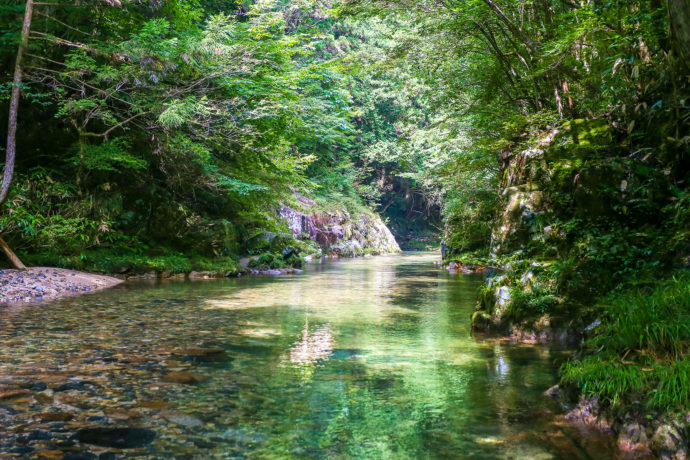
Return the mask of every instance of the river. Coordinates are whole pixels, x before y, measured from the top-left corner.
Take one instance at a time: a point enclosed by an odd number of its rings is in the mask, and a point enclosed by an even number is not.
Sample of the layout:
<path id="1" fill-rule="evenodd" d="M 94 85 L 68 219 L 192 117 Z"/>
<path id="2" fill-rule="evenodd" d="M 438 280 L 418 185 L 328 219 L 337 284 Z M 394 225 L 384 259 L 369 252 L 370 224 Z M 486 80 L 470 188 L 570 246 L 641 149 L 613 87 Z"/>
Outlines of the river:
<path id="1" fill-rule="evenodd" d="M 552 346 L 520 344 L 472 337 L 469 322 L 481 276 L 451 275 L 433 266 L 434 254 L 409 254 L 313 263 L 300 275 L 189 282 L 128 283 L 100 293 L 0 311 L 0 452 L 28 458 L 116 458 L 495 459 L 608 459 L 616 456 L 608 438 L 577 430 L 561 420 L 558 407 L 542 393 L 557 381 L 557 367 L 568 355 L 568 350 Z"/>

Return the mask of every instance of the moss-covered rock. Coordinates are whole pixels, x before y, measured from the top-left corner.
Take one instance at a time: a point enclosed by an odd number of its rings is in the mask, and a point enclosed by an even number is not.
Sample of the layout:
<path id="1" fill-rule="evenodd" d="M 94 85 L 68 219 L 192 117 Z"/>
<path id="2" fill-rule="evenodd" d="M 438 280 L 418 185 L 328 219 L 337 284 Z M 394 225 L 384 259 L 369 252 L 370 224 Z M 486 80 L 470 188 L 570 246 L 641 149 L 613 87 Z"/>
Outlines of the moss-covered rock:
<path id="1" fill-rule="evenodd" d="M 547 162 L 552 163 L 562 160 L 581 161 L 597 157 L 598 152 L 611 147 L 613 140 L 613 129 L 604 119 L 577 119 L 565 122 L 556 132 L 546 147 L 545 152 L 545 158 Z"/>

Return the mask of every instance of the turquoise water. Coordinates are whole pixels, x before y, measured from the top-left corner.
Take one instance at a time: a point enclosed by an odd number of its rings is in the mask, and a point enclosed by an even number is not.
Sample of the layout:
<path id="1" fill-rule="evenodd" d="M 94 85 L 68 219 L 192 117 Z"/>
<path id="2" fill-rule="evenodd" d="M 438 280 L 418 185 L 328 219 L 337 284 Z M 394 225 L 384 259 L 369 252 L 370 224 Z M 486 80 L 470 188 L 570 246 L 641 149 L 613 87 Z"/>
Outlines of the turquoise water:
<path id="1" fill-rule="evenodd" d="M 559 409 L 542 393 L 556 381 L 556 368 L 569 354 L 564 349 L 473 338 L 468 325 L 481 277 L 451 275 L 433 266 L 434 254 L 408 255 L 337 261 L 311 265 L 302 275 L 191 282 L 131 283 L 103 292 L 41 305 L 0 310 L 0 392 L 16 391 L 0 401 L 0 452 L 31 458 L 40 450 L 69 458 L 229 458 L 494 459 L 599 459 L 616 458 L 609 439 L 572 428 L 559 418 Z M 97 430 L 135 427 L 115 441 Z"/>

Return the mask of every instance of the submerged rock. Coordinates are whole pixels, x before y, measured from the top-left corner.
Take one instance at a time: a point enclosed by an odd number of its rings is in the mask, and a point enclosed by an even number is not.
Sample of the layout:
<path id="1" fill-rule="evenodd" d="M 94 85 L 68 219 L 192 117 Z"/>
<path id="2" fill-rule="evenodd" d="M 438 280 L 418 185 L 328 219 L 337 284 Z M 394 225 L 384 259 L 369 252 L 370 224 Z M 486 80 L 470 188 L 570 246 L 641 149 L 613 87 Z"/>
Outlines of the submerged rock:
<path id="1" fill-rule="evenodd" d="M 30 395 L 31 393 L 30 391 L 25 389 L 11 388 L 0 388 L 0 400 L 8 400 L 18 398 L 24 396 Z"/>
<path id="2" fill-rule="evenodd" d="M 59 450 L 40 450 L 35 452 L 36 456 L 41 459 L 56 460 L 63 460 L 64 456 L 63 452 Z"/>
<path id="3" fill-rule="evenodd" d="M 75 437 L 79 442 L 107 447 L 120 448 L 130 448 L 141 447 L 152 442 L 156 435 L 152 429 L 125 427 L 121 428 L 99 427 L 94 428 L 87 428 L 81 429 L 76 432 Z"/>
<path id="4" fill-rule="evenodd" d="M 72 452 L 64 454 L 63 460 L 98 460 L 99 458 L 104 460 L 110 457 L 106 456 L 108 455 L 101 454 L 101 456 L 98 456 L 92 453 L 88 452 Z"/>
<path id="5" fill-rule="evenodd" d="M 218 347 L 201 347 L 197 348 L 192 348 L 184 349 L 173 352 L 173 355 L 184 356 L 186 360 L 197 362 L 215 362 L 228 360 L 232 359 L 228 355 L 225 349 Z"/>
<path id="6" fill-rule="evenodd" d="M 150 401 L 140 401 L 137 406 L 148 409 L 165 409 L 170 408 L 174 406 L 174 404 L 170 402 L 161 400 L 154 400 Z"/>
<path id="7" fill-rule="evenodd" d="M 164 376 L 162 380 L 168 383 L 177 383 L 182 384 L 193 385 L 201 383 L 209 379 L 210 378 L 204 375 L 196 374 L 185 372 L 172 372 Z"/>
<path id="8" fill-rule="evenodd" d="M 599 399 L 596 396 L 592 397 L 587 397 L 581 394 L 577 406 L 572 410 L 566 414 L 565 418 L 569 421 L 576 424 L 581 424 L 595 428 L 605 432 L 612 432 L 612 423 L 609 419 L 604 417 L 600 407 Z"/>
<path id="9" fill-rule="evenodd" d="M 257 431 L 239 428 L 230 428 L 223 433 L 222 438 L 227 440 L 231 440 L 243 445 L 248 445 L 258 443 L 267 439 L 267 436 Z"/>
<path id="10" fill-rule="evenodd" d="M 45 412 L 38 415 L 39 420 L 48 421 L 60 422 L 69 421 L 74 418 L 74 414 L 69 412 Z"/>
<path id="11" fill-rule="evenodd" d="M 545 391 L 545 395 L 551 398 L 556 401 L 560 402 L 563 398 L 563 393 L 558 384 L 556 384 L 551 387 Z"/>
<path id="12" fill-rule="evenodd" d="M 61 392 L 65 391 L 74 390 L 80 391 L 89 389 L 97 385 L 93 382 L 82 380 L 72 380 L 60 385 L 53 389 L 54 392 Z"/>
<path id="13" fill-rule="evenodd" d="M 187 427 L 199 427 L 204 425 L 204 422 L 197 418 L 189 415 L 172 412 L 163 411 L 160 415 L 165 419 L 171 422 Z"/>
<path id="14" fill-rule="evenodd" d="M 143 415 L 141 412 L 134 410 L 129 410 L 121 408 L 106 408 L 105 413 L 107 417 L 113 420 L 124 421 L 132 419 L 137 419 L 143 417 Z"/>
<path id="15" fill-rule="evenodd" d="M 648 441 L 644 427 L 636 422 L 629 422 L 623 426 L 619 433 L 618 440 L 618 445 L 621 450 L 627 452 L 634 452 L 642 454 L 649 454 Z"/>

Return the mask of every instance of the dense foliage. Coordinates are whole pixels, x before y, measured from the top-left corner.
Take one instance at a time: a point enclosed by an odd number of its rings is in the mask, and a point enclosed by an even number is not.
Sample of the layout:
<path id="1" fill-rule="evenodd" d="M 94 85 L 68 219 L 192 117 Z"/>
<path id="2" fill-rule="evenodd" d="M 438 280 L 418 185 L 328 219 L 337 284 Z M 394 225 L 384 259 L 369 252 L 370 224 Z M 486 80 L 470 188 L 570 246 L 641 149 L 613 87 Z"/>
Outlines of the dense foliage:
<path id="1" fill-rule="evenodd" d="M 50 256 L 47 262 L 76 265 L 96 249 L 117 255 L 129 251 L 153 255 L 220 257 L 250 252 L 256 236 L 266 231 L 285 231 L 284 224 L 276 218 L 275 208 L 292 200 L 292 191 L 324 197 L 324 201 L 353 210 L 369 205 L 389 211 L 401 233 L 428 231 L 429 224 L 440 225 L 438 188 L 425 174 L 428 161 L 423 153 L 407 146 L 405 125 L 417 123 L 426 116 L 408 88 L 401 88 L 406 77 L 393 69 L 376 69 L 375 65 L 393 45 L 383 38 L 391 26 L 372 21 L 373 27 L 335 17 L 328 5 L 270 2 L 237 5 L 229 0 L 202 4 L 191 0 L 160 3 L 87 1 L 69 5 L 36 5 L 25 69 L 19 140 L 18 179 L 0 225 L 13 247 L 34 262 L 36 252 Z M 17 1 L 2 7 L 0 19 L 6 32 L 0 45 L 5 81 L 9 82 L 25 2 Z M 5 101 L 11 84 L 7 82 L 0 93 Z"/>
<path id="2" fill-rule="evenodd" d="M 21 125 L 20 151 L 33 153 L 20 157 L 21 178 L 3 216 L 2 228 L 17 246 L 28 251 L 56 248 L 73 253 L 95 247 L 141 250 L 148 246 L 209 256 L 236 255 L 242 240 L 278 226 L 272 207 L 291 188 L 309 185 L 303 170 L 311 159 L 294 145 L 313 136 L 327 141 L 347 130 L 341 93 L 326 69 L 300 63 L 300 56 L 309 53 L 310 36 L 283 34 L 285 19 L 270 6 L 257 4 L 245 12 L 230 3 L 219 5 L 215 15 L 192 2 L 112 5 L 93 2 L 70 7 L 38 7 L 39 20 L 34 22 Z M 10 26 L 15 25 L 14 9 L 6 9 L 4 18 Z M 330 117 L 337 126 L 320 126 L 315 120 Z M 322 85 L 331 92 L 310 93 L 312 85 Z"/>
<path id="3" fill-rule="evenodd" d="M 472 154 L 456 153 L 450 161 L 458 163 L 457 185 L 449 185 L 446 205 L 448 238 L 460 262 L 468 259 L 463 253 L 476 247 L 493 250 L 494 261 L 508 268 L 484 293 L 482 307 L 506 327 L 539 328 L 546 323 L 590 330 L 583 354 L 564 368 L 564 382 L 599 397 L 616 410 L 641 401 L 648 410 L 688 410 L 687 398 L 688 302 L 686 273 L 653 287 L 673 270 L 689 265 L 688 187 L 690 159 L 690 114 L 687 103 L 690 93 L 686 30 L 679 28 L 690 12 L 675 5 L 643 1 L 597 2 L 482 2 L 404 3 L 404 7 L 427 19 L 417 45 L 406 50 L 417 63 L 441 55 L 463 56 L 426 66 L 445 101 L 463 96 L 462 110 Z M 509 287 L 511 298 L 509 306 L 494 306 L 494 291 L 501 282 Z M 480 322 L 491 319 L 479 311 Z"/>
<path id="4" fill-rule="evenodd" d="M 317 1 L 200 2 L 187 0 L 129 2 L 91 0 L 67 5 L 40 4 L 33 27 L 20 118 L 18 180 L 0 215 L 2 233 L 21 254 L 63 265 L 128 256 L 178 262 L 191 256 L 231 263 L 237 255 L 254 252 L 259 234 L 286 231 L 275 210 L 282 203 L 290 203 L 296 191 L 316 198 L 320 206 L 373 207 L 385 214 L 399 237 L 426 237 L 443 227 L 445 241 L 456 259 L 504 264 L 513 302 L 503 320 L 536 324 L 546 316 L 602 322 L 581 358 L 564 368 L 565 381 L 605 397 L 612 406 L 660 386 L 644 403 L 655 409 L 688 409 L 687 398 L 670 398 L 672 391 L 687 390 L 686 327 L 688 301 L 684 274 L 653 289 L 648 286 L 688 266 L 690 249 L 690 36 L 688 3 L 655 0 L 571 1 L 454 0 L 438 1 L 348 0 L 331 5 Z M 0 6 L 2 79 L 9 83 L 23 6 L 18 0 Z M 514 192 L 540 197 L 540 205 L 519 215 L 523 231 L 501 238 L 520 206 Z M 529 166 L 530 153 L 540 149 L 540 164 Z M 0 102 L 5 103 L 9 84 L 0 85 Z M 284 264 L 264 256 L 266 266 Z"/>
<path id="5" fill-rule="evenodd" d="M 688 213 L 688 186 L 690 166 L 690 77 L 687 21 L 690 15 L 687 3 L 637 0 L 574 2 L 464 0 L 437 2 L 418 1 L 350 0 L 343 9 L 353 14 L 408 21 L 404 38 L 400 39 L 391 58 L 419 78 L 427 112 L 438 116 L 415 131 L 446 151 L 440 171 L 447 242 L 453 259 L 461 263 L 493 263 L 507 269 L 483 291 L 476 326 L 537 328 L 547 324 L 590 329 L 590 340 L 581 357 L 564 368 L 564 381 L 591 394 L 599 394 L 612 408 L 624 407 L 641 398 L 649 409 L 688 410 L 688 400 L 677 395 L 687 393 L 687 314 L 690 310 L 685 276 L 649 288 L 678 268 L 687 267 L 690 244 Z M 495 300 L 501 283 L 511 295 L 507 305 Z"/>

